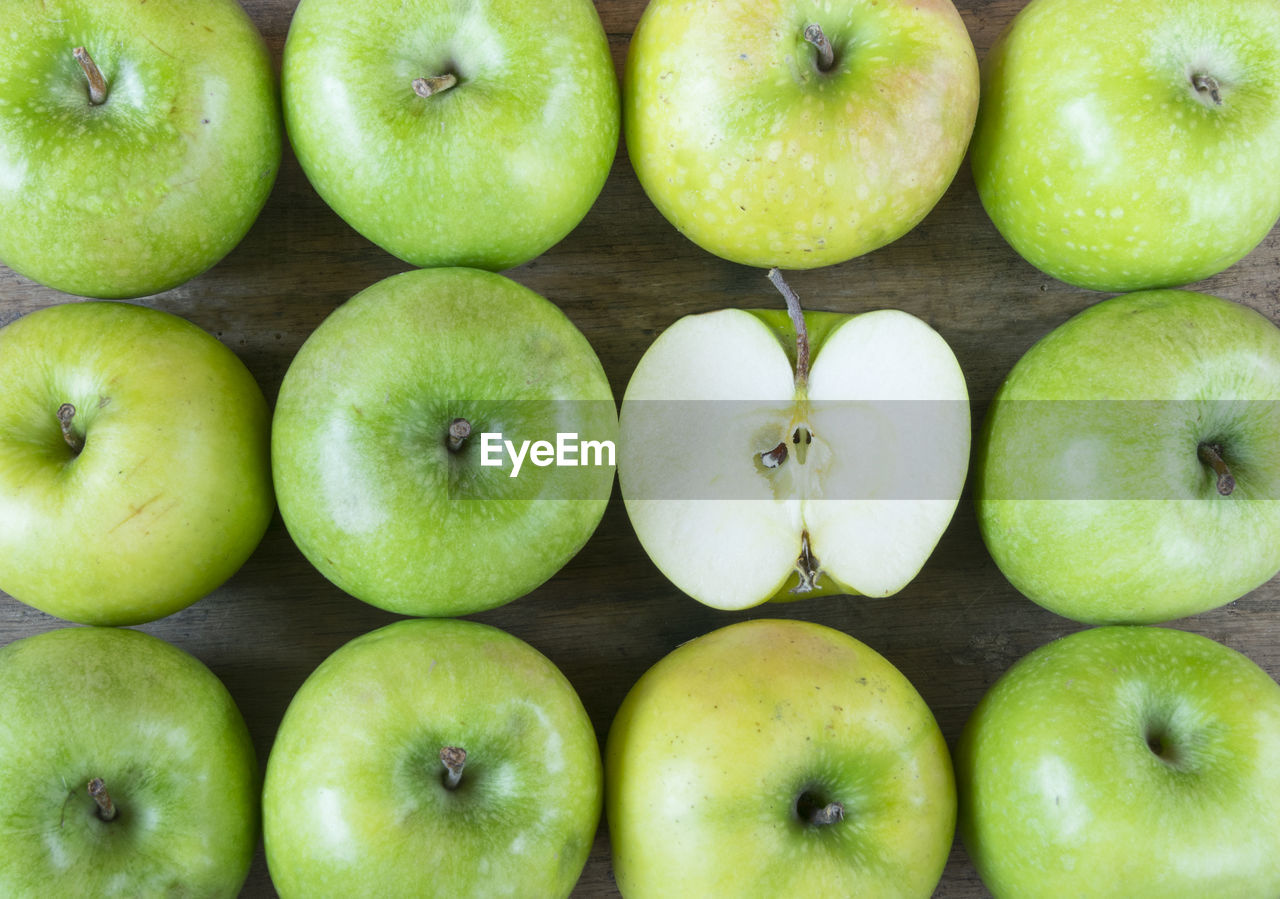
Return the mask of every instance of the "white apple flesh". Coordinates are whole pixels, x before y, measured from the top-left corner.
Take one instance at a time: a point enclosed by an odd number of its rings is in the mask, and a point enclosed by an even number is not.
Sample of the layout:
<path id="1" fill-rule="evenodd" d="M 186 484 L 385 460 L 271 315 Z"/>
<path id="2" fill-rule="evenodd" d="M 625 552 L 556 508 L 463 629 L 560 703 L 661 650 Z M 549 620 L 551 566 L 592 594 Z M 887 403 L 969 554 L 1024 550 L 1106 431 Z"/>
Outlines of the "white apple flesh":
<path id="1" fill-rule="evenodd" d="M 918 318 L 892 309 L 851 316 L 805 315 L 820 341 L 797 333 L 794 364 L 777 314 L 723 310 L 681 319 L 664 332 L 643 356 L 628 386 L 622 407 L 618 475 L 633 528 L 655 564 L 683 591 L 714 608 L 744 608 L 771 599 L 836 592 L 885 597 L 899 590 L 919 572 L 953 515 L 967 470 L 970 438 L 967 391 L 960 367 L 943 338 Z"/>

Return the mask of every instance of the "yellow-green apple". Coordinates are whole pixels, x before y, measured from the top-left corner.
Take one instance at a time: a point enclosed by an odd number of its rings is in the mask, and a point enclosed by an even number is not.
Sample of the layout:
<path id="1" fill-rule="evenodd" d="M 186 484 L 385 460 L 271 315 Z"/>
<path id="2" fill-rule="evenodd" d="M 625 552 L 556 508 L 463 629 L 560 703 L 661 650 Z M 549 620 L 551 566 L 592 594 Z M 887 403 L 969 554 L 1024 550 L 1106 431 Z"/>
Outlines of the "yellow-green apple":
<path id="1" fill-rule="evenodd" d="M 1078 632 L 1037 649 L 1015 664 L 980 701 L 958 742 L 955 760 L 961 837 L 985 884 L 996 897 L 1244 897 L 1280 896 L 1280 686 L 1248 658 L 1203 636 L 1165 628 L 1122 625 Z"/>
<path id="2" fill-rule="evenodd" d="M 1012 20 L 983 63 L 981 107 L 973 139 L 972 166 L 981 201 L 1000 232 L 1026 260 L 1054 277 L 1091 289 L 1122 291 L 1189 284 L 1227 268 L 1251 251 L 1267 234 L 1280 215 L 1280 7 L 1272 0 L 1133 0 L 1033 0 Z"/>
<path id="3" fill-rule="evenodd" d="M 1272 578 L 1280 565 L 1280 329 L 1254 309 L 1204 294 L 1182 291 L 1147 291 L 1113 298 L 1094 305 L 1046 335 L 1019 360 L 993 399 L 979 440 L 974 490 L 981 535 L 1002 572 L 1024 595 L 1058 614 L 1087 623 L 1155 623 L 1197 613 L 1232 601 Z"/>
<path id="4" fill-rule="evenodd" d="M 112 302 L 66 303 L 30 313 L 0 329 L 0 550 L 0 589 L 33 606 L 64 619 L 91 624 L 134 624 L 163 617 L 203 597 L 228 579 L 257 547 L 274 511 L 269 455 L 270 414 L 260 388 L 242 362 L 213 336 L 178 316 L 142 306 Z"/>
<path id="5" fill-rule="evenodd" d="M 259 780 L 256 759 L 243 718 L 223 684 L 197 659 L 157 638 L 131 630 L 108 628 L 64 628 L 21 639 L 0 649 L 0 893 L 7 897 L 237 896 L 248 873 L 259 831 Z"/>
<path id="6" fill-rule="evenodd" d="M 623 109 L 628 156 L 644 189 L 658 210 L 689 239 L 714 254 L 743 264 L 794 269 L 829 265 L 869 252 L 907 233 L 934 207 L 954 177 L 968 145 L 978 105 L 978 63 L 966 28 L 950 0 L 726 0 L 722 2 L 651 0 L 633 34 L 625 69 Z"/>
<path id="7" fill-rule="evenodd" d="M 565 237 L 585 215 L 603 186 L 617 149 L 620 119 L 618 86 L 606 36 L 592 0 L 475 0 L 462 4 L 423 0 L 302 0 L 295 11 L 284 50 L 282 88 L 287 131 L 304 171 L 319 194 L 354 229 L 389 252 L 417 266 L 473 266 L 497 271 L 527 262 Z"/>
<path id="8" fill-rule="evenodd" d="M 284 377 L 273 420 L 272 461 L 282 517 L 299 548 L 324 575 L 353 596 L 391 611 L 416 615 L 459 615 L 497 606 L 530 592 L 558 571 L 588 540 L 602 517 L 612 485 L 617 414 L 603 366 L 584 336 L 553 303 L 502 275 L 471 269 L 432 269 L 402 273 L 373 285 L 336 310 L 306 341 Z"/>
<path id="9" fill-rule="evenodd" d="M 469 621 L 422 619 L 397 622 L 353 640 L 331 655 L 311 674 L 288 706 L 268 762 L 263 801 L 265 851 L 274 887 L 284 899 L 356 896 L 568 896 L 585 864 L 601 811 L 601 758 L 592 725 L 574 689 L 552 662 L 523 641 L 495 628 Z"/>
<path id="10" fill-rule="evenodd" d="M 72 294 L 118 298 L 157 293 L 186 281 L 221 260 L 244 236 L 268 198 L 281 158 L 282 130 L 273 69 L 264 41 L 239 4 L 231 0 L 178 3 L 127 0 L 0 0 L 0 229 L 0 260 L 28 277 Z"/>
<path id="11" fill-rule="evenodd" d="M 684 592 L 713 608 L 745 608 L 768 600 L 836 593 L 886 596 L 900 590 L 918 573 L 953 516 L 967 471 L 971 431 L 966 381 L 945 339 L 920 319 L 895 309 L 851 315 L 804 311 L 776 270 L 770 274 L 787 298 L 789 312 L 725 310 L 682 318 L 666 329 L 644 354 L 630 380 L 622 403 L 619 480 L 630 521 L 653 562 Z"/>
<path id="12" fill-rule="evenodd" d="M 654 665 L 630 690 L 612 724 L 605 753 L 606 807 L 617 883 L 626 899 L 690 897 L 817 896 L 929 897 L 936 886 L 952 844 L 957 798 L 948 749 L 928 707 L 907 679 L 883 656 L 842 632 L 814 623 L 763 619 L 731 625 L 684 644 Z"/>

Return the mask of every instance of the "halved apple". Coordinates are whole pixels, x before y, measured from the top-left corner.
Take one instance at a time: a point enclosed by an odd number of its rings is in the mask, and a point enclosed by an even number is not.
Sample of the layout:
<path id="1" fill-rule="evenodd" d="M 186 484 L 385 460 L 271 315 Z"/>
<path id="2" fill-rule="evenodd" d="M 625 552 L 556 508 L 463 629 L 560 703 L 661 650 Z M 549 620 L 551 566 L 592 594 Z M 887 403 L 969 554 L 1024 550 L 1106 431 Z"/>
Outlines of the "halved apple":
<path id="1" fill-rule="evenodd" d="M 959 363 L 943 338 L 923 321 L 903 311 L 883 310 L 856 315 L 801 311 L 798 300 L 775 269 L 769 275 L 787 299 L 788 312 L 724 310 L 682 318 L 662 333 L 640 360 L 622 403 L 618 469 L 623 498 L 632 524 L 650 558 L 678 588 L 711 607 L 740 610 L 768 600 L 836 593 L 887 596 L 900 590 L 919 572 L 952 518 L 967 473 L 971 431 L 967 390 Z"/>

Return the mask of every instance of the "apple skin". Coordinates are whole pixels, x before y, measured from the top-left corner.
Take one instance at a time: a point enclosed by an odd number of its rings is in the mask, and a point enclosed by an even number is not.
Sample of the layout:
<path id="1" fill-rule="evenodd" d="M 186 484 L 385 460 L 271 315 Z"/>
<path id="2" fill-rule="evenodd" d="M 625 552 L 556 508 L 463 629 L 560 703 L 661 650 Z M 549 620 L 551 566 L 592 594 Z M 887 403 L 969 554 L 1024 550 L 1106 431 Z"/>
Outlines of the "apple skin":
<path id="1" fill-rule="evenodd" d="M 1120 896 L 1127 897 L 1256 897 L 1280 895 L 1280 687 L 1248 658 L 1205 637 L 1172 629 L 1130 626 L 1081 631 L 1037 649 L 1014 665 L 981 700 L 965 728 L 956 750 L 961 837 L 985 884 L 996 897 Z"/>
<path id="2" fill-rule="evenodd" d="M 646 672 L 626 696 L 610 728 L 605 757 L 606 808 L 617 884 L 628 899 L 648 897 L 853 895 L 929 897 L 939 879 L 953 840 L 956 798 L 949 752 L 929 709 L 905 677 L 878 653 L 840 631 L 808 622 L 761 619 L 731 625 L 683 644 Z M 802 821 L 796 810 L 798 797 L 807 792 L 844 805 L 844 819 L 824 826 Z"/>
<path id="3" fill-rule="evenodd" d="M 268 762 L 264 793 L 264 838 L 272 882 L 283 899 L 357 895 L 568 896 L 584 867 L 601 813 L 601 758 L 592 725 L 573 688 L 553 663 L 523 641 L 495 628 L 466 620 L 422 619 L 397 622 L 349 642 L 324 661 L 301 687 L 286 711 Z M 467 751 L 460 785 L 452 791 L 443 786 L 439 750 L 448 745 Z"/>
<path id="4" fill-rule="evenodd" d="M 121 625 L 152 621 L 185 607 L 217 588 L 243 564 L 261 540 L 275 508 L 269 461 L 270 413 L 259 386 L 241 361 L 213 336 L 180 317 L 150 308 L 113 301 L 56 305 L 25 315 L 0 331 L 0 495 L 0 589 L 44 612 L 79 623 Z M 77 455 L 63 438 L 57 410 L 65 402 L 76 406 L 72 427 L 84 442 Z"/>
<path id="5" fill-rule="evenodd" d="M 287 130 L 301 165 L 315 190 L 350 226 L 387 251 L 416 266 L 469 266 L 497 271 L 523 264 L 556 244 L 581 221 L 603 187 L 617 149 L 620 124 L 619 90 L 606 35 L 591 0 L 479 0 L 458 6 L 429 0 L 365 0 L 303 0 L 295 10 L 284 51 L 282 89 Z M 457 77 L 457 86 L 423 99 L 413 91 L 413 79 L 449 73 Z"/>
<path id="6" fill-rule="evenodd" d="M 554 304 L 504 276 L 472 269 L 433 269 L 403 273 L 376 283 L 336 310 L 305 342 L 283 380 L 273 422 L 272 464 L 282 517 L 299 549 L 329 580 L 364 602 L 406 615 L 459 615 L 495 607 L 530 592 L 558 571 L 587 542 L 603 515 L 612 484 L 613 467 L 524 469 L 513 479 L 508 467 L 481 467 L 480 433 L 501 432 L 509 439 L 552 439 L 560 431 L 616 441 L 617 415 L 607 377 L 588 341 Z M 474 432 L 461 453 L 449 453 L 444 435 L 455 416 L 470 421 Z"/>
<path id="7" fill-rule="evenodd" d="M 1022 357 L 994 397 L 978 440 L 974 491 L 980 531 L 992 556 L 1009 581 L 1027 597 L 1060 615 L 1087 623 L 1157 623 L 1208 610 L 1236 599 L 1270 579 L 1280 568 L 1280 420 L 1274 412 L 1280 397 L 1280 329 L 1253 309 L 1207 295 L 1184 291 L 1149 291 L 1113 298 L 1090 307 L 1043 338 Z M 1229 496 L 1219 495 L 1214 471 L 1198 458 L 1198 447 L 1206 441 L 1220 444 L 1237 486 Z"/>
<path id="8" fill-rule="evenodd" d="M 222 683 L 197 659 L 159 639 L 140 632 L 110 628 L 64 628 L 21 639 L 0 649 L 0 824 L 0 894 L 7 896 L 151 896 L 236 897 L 246 877 L 259 834 L 259 774 L 253 748 L 242 716 Z M 111 822 L 101 820 L 87 787 L 92 778 L 102 778 L 118 814 Z"/>
<path id="9" fill-rule="evenodd" d="M 1065 282 L 1097 290 L 1124 291 L 1189 284 L 1229 267 L 1259 244 L 1280 216 L 1280 10 L 1272 0 L 1198 0 L 1194 2 L 1083 0 L 1033 0 L 1012 20 L 983 63 L 982 101 L 972 145 L 972 168 L 981 201 L 1001 234 L 1029 263 Z M 1200 70 L 1219 79 L 1221 106 L 1190 83 Z"/>
<path id="10" fill-rule="evenodd" d="M 107 298 L 135 297 L 160 292 L 187 281 L 222 259 L 248 231 L 269 196 L 282 155 L 282 127 L 271 61 L 263 39 L 238 3 L 228 0 L 204 0 L 198 3 L 139 3 L 134 0 L 3 0 L 0 4 L 0 72 L 0 256 L 0 260 L 25 276 L 68 293 Z M 84 73 L 71 54 L 83 45 L 109 83 L 106 103 L 90 106 Z"/>
<path id="11" fill-rule="evenodd" d="M 702 248 L 731 261 L 760 267 L 811 268 L 842 262 L 893 241 L 914 227 L 941 198 L 961 163 L 974 123 L 978 102 L 978 63 L 965 26 L 950 0 L 842 0 L 834 4 L 803 0 L 732 0 L 716 3 L 653 0 L 646 8 L 632 37 L 624 78 L 624 133 L 631 162 L 650 200 L 677 229 Z M 802 32 L 813 22 L 821 26 L 836 52 L 833 70 L 821 72 Z"/>

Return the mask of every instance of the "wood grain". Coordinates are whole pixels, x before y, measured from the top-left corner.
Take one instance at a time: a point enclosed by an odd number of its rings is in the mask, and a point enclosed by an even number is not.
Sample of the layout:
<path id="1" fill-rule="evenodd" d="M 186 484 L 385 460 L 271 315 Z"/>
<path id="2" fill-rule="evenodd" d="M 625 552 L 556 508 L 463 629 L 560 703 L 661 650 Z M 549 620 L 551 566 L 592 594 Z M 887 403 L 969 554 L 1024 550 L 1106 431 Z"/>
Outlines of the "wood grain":
<path id="1" fill-rule="evenodd" d="M 634 537 L 616 492 L 600 529 L 581 554 L 545 586 L 506 607 L 474 617 L 509 630 L 550 656 L 577 687 L 602 741 L 621 698 L 643 671 L 681 642 L 738 619 L 777 615 L 817 621 L 842 629 L 882 652 L 918 686 L 951 742 L 983 692 L 1014 659 L 1049 640 L 1079 628 L 1020 597 L 996 570 L 979 537 L 968 496 L 926 568 L 907 589 L 890 599 L 828 598 L 734 614 L 714 612 L 678 593 L 652 565 Z M 794 275 L 792 283 L 809 307 L 851 312 L 895 306 L 924 318 L 951 343 L 966 374 L 977 421 L 1009 368 L 1037 338 L 1102 296 L 1056 283 L 1024 263 L 1000 238 L 980 207 L 966 166 L 934 212 L 913 232 L 887 248 L 843 265 Z M 659 332 L 681 315 L 728 306 L 770 306 L 778 301 L 762 273 L 715 259 L 683 239 L 648 203 L 621 148 L 604 191 L 583 224 L 550 252 L 508 274 L 559 304 L 596 347 L 619 398 L 640 355 Z M 144 301 L 185 316 L 218 336 L 243 358 L 272 399 L 296 349 L 330 311 L 366 285 L 408 267 L 360 238 L 326 208 L 288 155 L 263 216 L 238 248 L 218 266 L 187 285 Z M 329 653 L 359 634 L 395 619 L 339 592 L 308 565 L 276 517 L 257 553 L 223 588 L 181 613 L 142 628 L 197 655 L 224 680 L 244 711 L 264 763 L 284 708 L 303 679 Z M 1280 584 L 1274 581 L 1234 604 L 1175 624 L 1210 636 L 1250 656 L 1274 676 L 1280 673 Z M 1276 231 L 1243 262 L 1197 287 L 1250 305 L 1280 321 L 1275 283 L 1280 270 L 1280 232 Z M 69 298 L 0 268 L 0 323 Z M 962 0 L 959 6 L 981 57 L 1023 0 Z M 277 64 L 296 0 L 245 0 L 245 7 L 266 36 Z M 619 67 L 644 0 L 596 0 Z M 0 644 L 62 625 L 0 594 Z M 616 897 L 603 825 L 575 896 Z M 961 899 L 987 895 L 961 848 L 955 847 L 936 895 Z M 243 895 L 274 896 L 260 851 Z"/>

